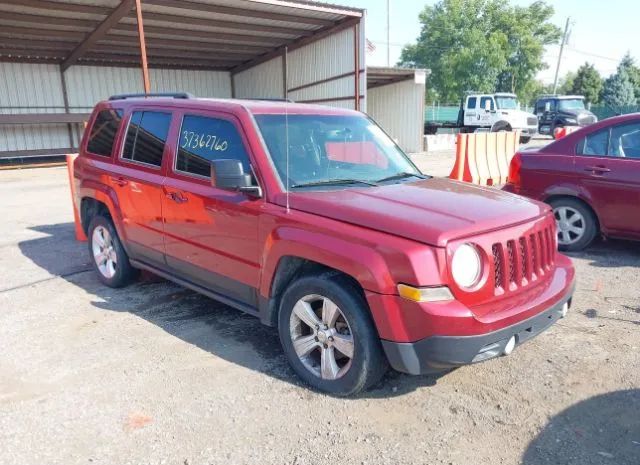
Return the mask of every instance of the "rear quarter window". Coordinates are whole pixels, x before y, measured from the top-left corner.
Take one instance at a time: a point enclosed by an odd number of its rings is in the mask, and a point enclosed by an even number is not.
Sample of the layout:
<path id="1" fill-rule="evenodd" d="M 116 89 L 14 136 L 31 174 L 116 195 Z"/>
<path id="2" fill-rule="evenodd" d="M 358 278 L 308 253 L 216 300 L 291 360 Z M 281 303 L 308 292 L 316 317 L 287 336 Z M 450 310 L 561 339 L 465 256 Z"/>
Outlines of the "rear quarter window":
<path id="1" fill-rule="evenodd" d="M 123 111 L 118 109 L 101 110 L 96 117 L 90 131 L 87 146 L 87 152 L 97 155 L 108 157 L 112 155 L 115 138 L 123 116 Z"/>

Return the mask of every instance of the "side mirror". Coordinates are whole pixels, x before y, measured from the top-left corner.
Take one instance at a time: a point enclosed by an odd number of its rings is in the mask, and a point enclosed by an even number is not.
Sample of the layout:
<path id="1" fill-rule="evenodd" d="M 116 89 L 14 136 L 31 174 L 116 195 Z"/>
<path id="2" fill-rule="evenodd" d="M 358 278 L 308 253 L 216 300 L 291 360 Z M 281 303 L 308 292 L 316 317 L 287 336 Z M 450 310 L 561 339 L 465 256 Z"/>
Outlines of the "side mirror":
<path id="1" fill-rule="evenodd" d="M 253 197 L 262 197 L 262 192 L 259 186 L 252 185 L 251 175 L 244 172 L 243 164 L 239 160 L 227 159 L 219 159 L 210 161 L 211 169 L 211 182 L 212 186 L 221 189 L 237 191 L 245 193 Z"/>
<path id="2" fill-rule="evenodd" d="M 546 102 L 544 107 L 544 111 L 547 112 L 548 112 L 552 109 L 551 108 L 550 102 Z"/>

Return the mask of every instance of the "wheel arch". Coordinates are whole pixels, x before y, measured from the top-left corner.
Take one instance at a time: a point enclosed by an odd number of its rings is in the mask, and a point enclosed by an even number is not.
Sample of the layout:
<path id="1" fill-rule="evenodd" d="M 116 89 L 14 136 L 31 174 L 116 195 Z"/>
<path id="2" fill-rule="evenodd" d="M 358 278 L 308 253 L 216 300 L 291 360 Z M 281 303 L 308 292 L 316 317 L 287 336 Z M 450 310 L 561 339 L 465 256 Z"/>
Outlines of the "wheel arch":
<path id="1" fill-rule="evenodd" d="M 281 298 L 288 286 L 296 280 L 302 277 L 315 275 L 320 276 L 339 276 L 348 281 L 361 295 L 366 303 L 366 299 L 364 289 L 359 281 L 352 275 L 344 271 L 312 259 L 294 255 L 284 255 L 279 258 L 268 287 L 268 295 L 266 298 L 261 296 L 261 301 L 260 317 L 262 322 L 270 326 L 276 326 Z"/>
<path id="2" fill-rule="evenodd" d="M 544 199 L 544 203 L 550 204 L 554 201 L 559 199 L 566 198 L 574 200 L 579 202 L 589 209 L 593 215 L 596 223 L 597 232 L 601 232 L 601 225 L 599 217 L 594 207 L 585 199 L 578 195 L 566 193 L 559 193 L 555 194 L 551 194 Z"/>
<path id="3" fill-rule="evenodd" d="M 508 121 L 504 120 L 499 120 L 494 123 L 491 128 L 491 132 L 497 132 L 501 130 L 505 130 L 510 132 L 513 130 L 511 125 Z"/>

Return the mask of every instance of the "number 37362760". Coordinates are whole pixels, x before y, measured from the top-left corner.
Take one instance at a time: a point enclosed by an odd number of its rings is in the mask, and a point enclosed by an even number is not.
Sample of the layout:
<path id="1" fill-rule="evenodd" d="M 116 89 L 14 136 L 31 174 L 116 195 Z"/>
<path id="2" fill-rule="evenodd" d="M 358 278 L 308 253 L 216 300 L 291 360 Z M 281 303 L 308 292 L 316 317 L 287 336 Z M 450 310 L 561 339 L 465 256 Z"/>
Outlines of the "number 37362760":
<path id="1" fill-rule="evenodd" d="M 182 131 L 181 148 L 186 149 L 198 149 L 207 148 L 213 151 L 225 151 L 228 147 L 228 142 L 225 140 L 217 136 L 203 133 L 199 134 L 192 131 Z"/>

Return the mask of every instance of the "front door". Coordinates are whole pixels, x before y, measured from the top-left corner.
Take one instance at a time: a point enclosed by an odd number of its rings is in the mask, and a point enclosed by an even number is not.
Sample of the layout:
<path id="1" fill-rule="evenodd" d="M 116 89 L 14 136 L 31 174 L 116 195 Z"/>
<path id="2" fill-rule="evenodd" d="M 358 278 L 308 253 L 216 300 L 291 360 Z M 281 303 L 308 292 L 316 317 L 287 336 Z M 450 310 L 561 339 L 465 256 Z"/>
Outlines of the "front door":
<path id="1" fill-rule="evenodd" d="M 133 258 L 161 266 L 164 262 L 164 245 L 161 206 L 164 175 L 162 164 L 166 149 L 166 142 L 172 115 L 161 111 L 134 111 L 130 113 L 126 135 L 116 164 L 110 177 L 110 183 L 118 198 L 125 238 L 129 252 Z"/>
<path id="2" fill-rule="evenodd" d="M 638 219 L 640 214 L 640 121 L 619 124 L 587 135 L 578 146 L 575 168 L 581 186 L 590 198 L 598 214 L 602 229 L 609 234 L 619 234 L 640 236 L 640 227 Z"/>
<path id="3" fill-rule="evenodd" d="M 240 303 L 256 308 L 260 273 L 258 241 L 258 219 L 264 202 L 260 199 L 253 199 L 242 193 L 215 188 L 211 185 L 210 164 L 211 159 L 236 159 L 241 161 L 246 173 L 252 173 L 246 141 L 239 123 L 232 116 L 223 114 L 187 112 L 180 114 L 181 122 L 174 158 L 164 184 L 163 210 L 167 264 L 176 275 Z"/>

